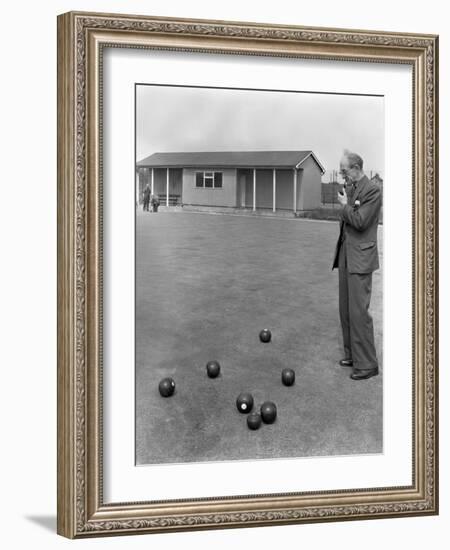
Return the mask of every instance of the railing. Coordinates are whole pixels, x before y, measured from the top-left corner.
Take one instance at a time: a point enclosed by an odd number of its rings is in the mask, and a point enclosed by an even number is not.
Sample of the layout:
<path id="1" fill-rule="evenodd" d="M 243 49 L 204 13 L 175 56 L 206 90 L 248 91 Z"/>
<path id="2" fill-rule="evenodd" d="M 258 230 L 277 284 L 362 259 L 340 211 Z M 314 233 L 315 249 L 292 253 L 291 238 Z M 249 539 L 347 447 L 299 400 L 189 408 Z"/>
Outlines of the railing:
<path id="1" fill-rule="evenodd" d="M 176 206 L 181 205 L 181 195 L 177 194 L 169 194 L 169 206 Z M 160 206 L 166 206 L 167 202 L 166 200 L 168 195 L 164 194 L 159 194 L 158 196 L 159 198 Z"/>

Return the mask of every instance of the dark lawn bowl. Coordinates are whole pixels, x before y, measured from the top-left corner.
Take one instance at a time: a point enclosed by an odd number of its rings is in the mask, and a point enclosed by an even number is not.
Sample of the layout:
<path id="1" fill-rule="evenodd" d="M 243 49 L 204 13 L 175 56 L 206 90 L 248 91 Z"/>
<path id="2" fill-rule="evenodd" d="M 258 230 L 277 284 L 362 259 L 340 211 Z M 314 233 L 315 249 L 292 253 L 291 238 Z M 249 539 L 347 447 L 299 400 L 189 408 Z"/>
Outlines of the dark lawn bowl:
<path id="1" fill-rule="evenodd" d="M 247 418 L 247 425 L 250 430 L 257 430 L 260 428 L 262 421 L 261 417 L 259 413 L 254 412 L 254 413 L 249 414 Z"/>
<path id="2" fill-rule="evenodd" d="M 281 377 L 283 385 L 288 386 L 292 386 L 295 382 L 295 373 L 294 369 L 286 368 L 282 370 Z"/>
<path id="3" fill-rule="evenodd" d="M 266 424 L 271 424 L 275 422 L 277 415 L 277 410 L 276 406 L 273 402 L 267 401 L 262 404 L 260 410 L 262 421 Z"/>
<path id="4" fill-rule="evenodd" d="M 173 395 L 175 391 L 175 383 L 173 379 L 169 377 L 162 379 L 159 384 L 159 392 L 162 397 L 169 397 Z"/>
<path id="5" fill-rule="evenodd" d="M 252 410 L 254 402 L 252 395 L 249 393 L 245 392 L 243 393 L 242 393 L 237 397 L 236 404 L 238 411 L 244 414 L 248 413 Z"/>
<path id="6" fill-rule="evenodd" d="M 272 335 L 270 330 L 266 329 L 264 329 L 260 331 L 259 336 L 261 342 L 264 343 L 269 343 L 271 340 Z"/>
<path id="7" fill-rule="evenodd" d="M 215 378 L 219 376 L 221 368 L 219 362 L 214 360 L 207 362 L 206 368 L 207 374 L 209 378 Z"/>

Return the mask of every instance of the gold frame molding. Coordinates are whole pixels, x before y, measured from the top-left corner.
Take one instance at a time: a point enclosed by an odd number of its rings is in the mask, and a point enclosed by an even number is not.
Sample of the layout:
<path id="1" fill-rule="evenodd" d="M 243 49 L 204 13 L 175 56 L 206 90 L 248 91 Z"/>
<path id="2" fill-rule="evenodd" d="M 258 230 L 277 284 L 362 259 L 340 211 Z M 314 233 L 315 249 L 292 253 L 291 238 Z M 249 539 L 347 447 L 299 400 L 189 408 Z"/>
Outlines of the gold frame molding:
<path id="1" fill-rule="evenodd" d="M 438 514 L 438 212 L 438 36 L 429 35 L 200 20 L 71 12 L 58 16 L 58 511 L 57 532 L 69 538 L 168 531 L 222 528 Z M 368 489 L 152 502 L 103 504 L 102 495 L 102 290 L 101 107 L 102 47 L 109 46 L 307 58 L 410 64 L 413 69 L 413 267 L 413 454 L 412 486 Z"/>

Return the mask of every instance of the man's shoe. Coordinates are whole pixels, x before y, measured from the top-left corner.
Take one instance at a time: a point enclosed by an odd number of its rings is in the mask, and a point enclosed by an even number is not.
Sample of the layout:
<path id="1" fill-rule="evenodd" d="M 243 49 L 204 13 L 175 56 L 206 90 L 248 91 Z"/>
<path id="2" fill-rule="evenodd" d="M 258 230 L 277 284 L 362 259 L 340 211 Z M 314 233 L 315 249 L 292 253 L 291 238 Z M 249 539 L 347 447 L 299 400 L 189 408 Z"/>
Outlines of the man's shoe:
<path id="1" fill-rule="evenodd" d="M 367 370 L 355 370 L 349 377 L 353 380 L 364 380 L 370 378 L 379 374 L 379 371 L 377 366 L 376 368 Z"/>
<path id="2" fill-rule="evenodd" d="M 353 365 L 353 360 L 351 359 L 343 359 L 339 361 L 339 365 L 345 367 L 352 367 Z"/>

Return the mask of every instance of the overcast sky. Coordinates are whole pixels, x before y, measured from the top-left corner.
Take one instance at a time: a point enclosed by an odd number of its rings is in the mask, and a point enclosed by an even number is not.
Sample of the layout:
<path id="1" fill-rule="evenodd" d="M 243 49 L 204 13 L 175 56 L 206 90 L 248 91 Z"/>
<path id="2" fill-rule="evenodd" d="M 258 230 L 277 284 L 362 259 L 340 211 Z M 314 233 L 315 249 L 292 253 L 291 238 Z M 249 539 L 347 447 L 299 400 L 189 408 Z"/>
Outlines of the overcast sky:
<path id="1" fill-rule="evenodd" d="M 137 102 L 136 111 L 137 161 L 157 152 L 272 150 L 313 150 L 327 171 L 338 168 L 341 155 L 344 148 L 357 152 L 363 157 L 366 170 L 384 171 L 384 102 L 382 97 L 314 94 L 243 90 L 139 85 L 136 92 Z"/>

